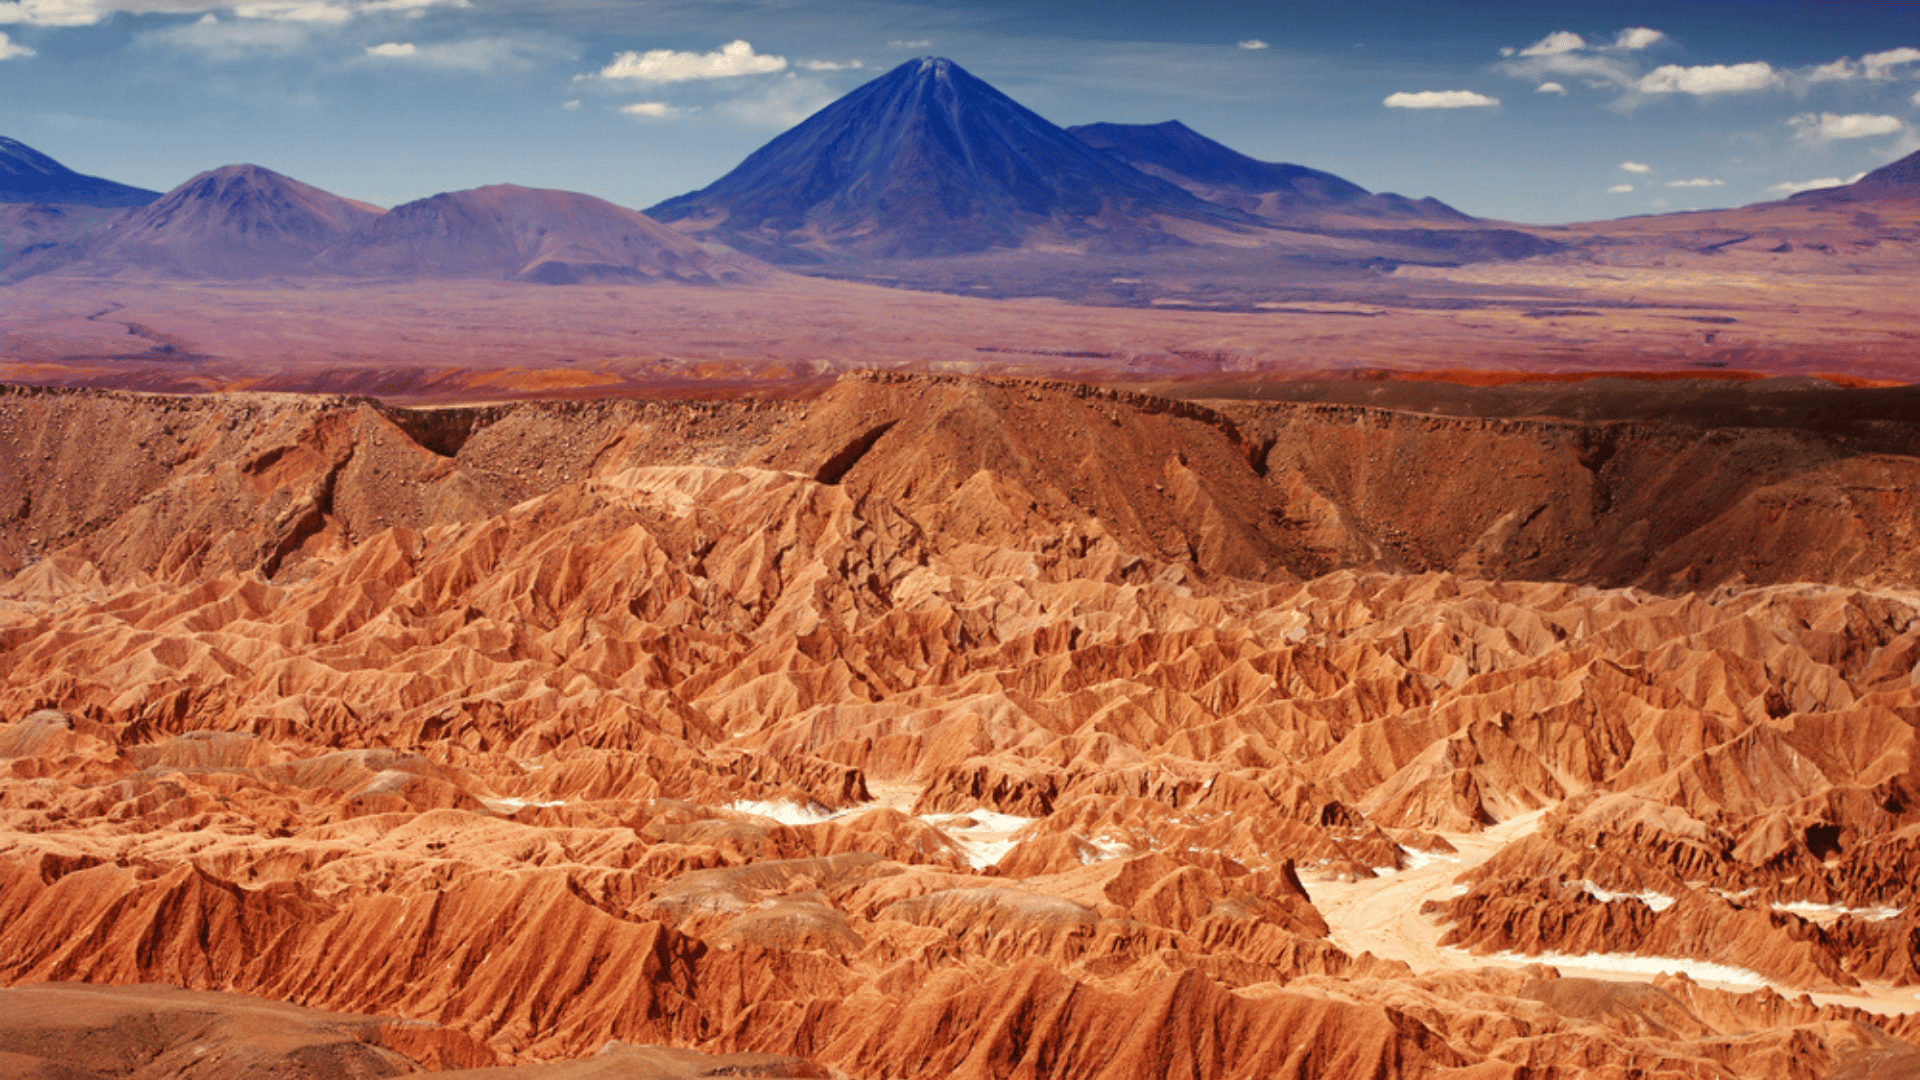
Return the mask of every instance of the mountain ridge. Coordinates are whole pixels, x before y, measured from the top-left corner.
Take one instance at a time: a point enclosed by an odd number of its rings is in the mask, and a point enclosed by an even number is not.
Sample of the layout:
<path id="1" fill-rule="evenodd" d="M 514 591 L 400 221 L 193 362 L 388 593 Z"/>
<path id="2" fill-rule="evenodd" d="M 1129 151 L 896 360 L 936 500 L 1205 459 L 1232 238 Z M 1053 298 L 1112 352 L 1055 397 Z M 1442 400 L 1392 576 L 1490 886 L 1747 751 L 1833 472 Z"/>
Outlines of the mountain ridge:
<path id="1" fill-rule="evenodd" d="M 1382 219 L 1470 224 L 1479 220 L 1433 198 L 1414 199 L 1391 193 L 1375 193 L 1332 173 L 1299 165 L 1261 161 L 1200 134 L 1180 121 L 1170 120 L 1156 124 L 1138 125 L 1103 122 L 1069 127 L 1068 133 L 1144 172 L 1176 183 L 1200 198 L 1279 223 L 1299 222 L 1329 211 Z"/>

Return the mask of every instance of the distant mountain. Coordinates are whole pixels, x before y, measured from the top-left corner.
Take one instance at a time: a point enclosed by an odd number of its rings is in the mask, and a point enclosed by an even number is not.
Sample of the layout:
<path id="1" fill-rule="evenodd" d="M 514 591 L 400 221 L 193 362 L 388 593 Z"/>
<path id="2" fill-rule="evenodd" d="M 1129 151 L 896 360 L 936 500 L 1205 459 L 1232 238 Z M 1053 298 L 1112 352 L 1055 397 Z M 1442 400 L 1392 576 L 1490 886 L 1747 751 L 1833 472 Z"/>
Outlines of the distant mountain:
<path id="1" fill-rule="evenodd" d="M 1842 202 L 1899 198 L 1920 200 L 1920 152 L 1916 152 L 1870 172 L 1857 181 L 1845 185 L 1802 192 L 1790 197 L 1792 202 Z"/>
<path id="2" fill-rule="evenodd" d="M 1390 193 L 1375 194 L 1334 174 L 1302 166 L 1260 161 L 1198 134 L 1178 120 L 1149 125 L 1099 123 L 1066 128 L 1070 134 L 1143 172 L 1170 181 L 1198 197 L 1278 223 L 1303 225 L 1332 212 L 1358 217 L 1399 222 L 1471 223 L 1477 220 L 1431 197 L 1417 200 Z"/>
<path id="3" fill-rule="evenodd" d="M 84 253 L 82 268 L 91 273 L 112 274 L 131 270 L 183 276 L 242 279 L 309 271 L 313 258 L 383 212 L 379 208 L 341 198 L 272 171 L 253 165 L 232 165 L 198 175 L 151 204 L 109 225 Z"/>
<path id="4" fill-rule="evenodd" d="M 0 137 L 0 203 L 40 203 L 115 208 L 144 206 L 160 198 L 161 193 L 77 173 L 44 154 L 10 138 Z"/>
<path id="5" fill-rule="evenodd" d="M 742 277 L 745 260 L 714 255 L 690 239 L 638 213 L 588 195 L 507 185 L 492 186 L 437 195 L 400 206 L 364 222 L 320 256 L 321 265 L 344 271 L 411 277 L 477 277 L 562 284 L 589 281 L 673 280 L 703 284 Z"/>
<path id="6" fill-rule="evenodd" d="M 879 258 L 913 258 L 1045 245 L 1063 245 L 1102 250 L 1135 250 L 1176 240 L 1176 222 L 1243 230 L 1255 223 L 1236 211 L 1203 201 L 1174 183 L 1141 172 L 1074 137 L 948 60 L 929 57 L 907 62 L 850 93 L 770 142 L 711 186 L 649 208 L 648 216 L 777 262 L 803 262 L 834 254 Z"/>

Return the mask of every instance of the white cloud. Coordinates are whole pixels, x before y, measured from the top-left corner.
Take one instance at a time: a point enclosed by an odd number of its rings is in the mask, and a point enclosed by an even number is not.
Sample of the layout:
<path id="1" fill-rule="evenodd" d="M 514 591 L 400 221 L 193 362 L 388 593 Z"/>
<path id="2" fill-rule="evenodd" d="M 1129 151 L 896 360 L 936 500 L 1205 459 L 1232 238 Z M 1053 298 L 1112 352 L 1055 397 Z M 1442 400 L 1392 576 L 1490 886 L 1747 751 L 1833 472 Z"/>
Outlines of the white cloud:
<path id="1" fill-rule="evenodd" d="M 0 60 L 35 56 L 36 52 L 32 48 L 12 42 L 6 33 L 0 33 Z"/>
<path id="2" fill-rule="evenodd" d="M 1920 106 L 1920 92 L 1916 92 L 1910 102 L 1916 106 Z"/>
<path id="3" fill-rule="evenodd" d="M 448 71 L 486 73 L 510 70 L 527 70 L 539 58 L 557 58 L 569 56 L 563 49 L 544 41 L 503 38 L 475 38 L 415 47 L 411 52 L 396 52 L 381 54 L 421 66 Z"/>
<path id="4" fill-rule="evenodd" d="M 1877 53 L 1864 55 L 1861 59 L 1861 65 L 1867 78 L 1877 80 L 1889 79 L 1895 77 L 1894 69 L 1920 62 L 1920 49 L 1904 46 Z"/>
<path id="5" fill-rule="evenodd" d="M 1802 139 L 1821 141 L 1873 137 L 1899 133 L 1906 125 L 1898 118 L 1890 115 L 1860 114 L 1806 113 L 1791 118 L 1788 122 Z"/>
<path id="6" fill-rule="evenodd" d="M 1666 39 L 1667 35 L 1658 30 L 1645 27 L 1630 27 L 1620 31 L 1611 48 L 1626 51 L 1638 51 L 1649 47 Z"/>
<path id="7" fill-rule="evenodd" d="M 1669 181 L 1664 185 L 1669 188 L 1711 188 L 1724 186 L 1724 181 L 1716 178 L 1695 178 L 1691 179 Z"/>
<path id="8" fill-rule="evenodd" d="M 1568 90 L 1560 83 L 1556 81 L 1549 81 L 1541 84 L 1535 90 L 1536 93 L 1548 93 L 1566 96 Z"/>
<path id="9" fill-rule="evenodd" d="M 1399 92 L 1387 96 L 1383 102 L 1387 107 L 1413 109 L 1450 109 L 1495 106 L 1500 104 L 1499 99 L 1468 90 L 1448 90 L 1444 91 Z"/>
<path id="10" fill-rule="evenodd" d="M 1638 175 L 1650 174 L 1654 169 L 1648 164 L 1635 161 L 1623 161 L 1618 166 L 1621 170 Z"/>
<path id="11" fill-rule="evenodd" d="M 1558 55 L 1583 49 L 1587 47 L 1585 40 L 1578 34 L 1562 30 L 1548 35 L 1532 45 L 1518 51 L 1518 55 L 1525 57 Z"/>
<path id="12" fill-rule="evenodd" d="M 829 71 L 856 70 L 864 68 L 864 62 L 858 59 L 848 61 L 808 60 L 802 62 L 797 66 L 810 71 Z"/>
<path id="13" fill-rule="evenodd" d="M 377 57 L 412 57 L 419 51 L 413 43 L 402 43 L 388 42 L 381 44 L 367 47 L 365 51 L 368 56 Z"/>
<path id="14" fill-rule="evenodd" d="M 565 102 L 559 107 L 566 111 L 579 111 L 582 107 L 582 103 L 580 99 L 573 99 Z"/>
<path id="15" fill-rule="evenodd" d="M 99 21 L 112 11 L 116 5 L 92 0 L 8 0 L 0 5 L 0 24 L 21 24 L 45 26 L 69 26 L 90 25 Z"/>
<path id="16" fill-rule="evenodd" d="M 1840 186 L 1847 182 L 1838 177 L 1830 177 L 1799 182 L 1784 182 L 1772 185 L 1767 190 L 1771 192 L 1788 195 L 1803 191 L 1820 189 Z"/>
<path id="17" fill-rule="evenodd" d="M 1612 194 L 1632 193 L 1635 189 L 1635 185 L 1628 183 L 1621 183 L 1612 186 L 1607 189 L 1607 193 Z"/>
<path id="18" fill-rule="evenodd" d="M 735 40 L 712 52 L 703 54 L 662 49 L 649 50 L 644 53 L 629 51 L 617 54 L 612 62 L 599 73 L 601 78 L 647 82 L 675 82 L 733 77 L 778 72 L 788 67 L 785 57 L 756 54 L 747 40 Z"/>
<path id="19" fill-rule="evenodd" d="M 1244 50 L 1264 50 L 1269 48 L 1269 44 L 1261 39 L 1251 38 L 1237 42 L 1237 48 Z"/>
<path id="20" fill-rule="evenodd" d="M 1771 65 L 1763 61 L 1729 65 L 1705 65 L 1689 67 L 1677 65 L 1664 65 L 1641 77 L 1635 85 L 1642 92 L 1653 94 L 1679 92 L 1700 96 L 1722 93 L 1758 90 L 1773 84 L 1777 77 Z"/>
<path id="21" fill-rule="evenodd" d="M 662 102 L 651 101 L 627 104 L 619 107 L 620 112 L 627 115 L 651 119 L 660 119 L 671 118 L 682 114 L 685 111 Z"/>
<path id="22" fill-rule="evenodd" d="M 935 43 L 930 39 L 915 39 L 911 40 L 896 40 L 889 42 L 887 48 L 894 50 L 914 50 L 926 48 L 931 46 Z"/>

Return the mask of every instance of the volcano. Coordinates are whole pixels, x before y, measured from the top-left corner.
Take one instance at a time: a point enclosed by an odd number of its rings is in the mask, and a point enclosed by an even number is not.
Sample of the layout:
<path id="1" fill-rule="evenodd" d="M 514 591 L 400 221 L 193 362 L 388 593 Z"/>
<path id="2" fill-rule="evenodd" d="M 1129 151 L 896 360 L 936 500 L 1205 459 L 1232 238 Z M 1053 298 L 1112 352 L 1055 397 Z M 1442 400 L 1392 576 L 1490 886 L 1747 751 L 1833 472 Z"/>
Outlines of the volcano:
<path id="1" fill-rule="evenodd" d="M 144 206 L 160 198 L 161 193 L 77 173 L 47 155 L 10 138 L 0 137 L 0 203 L 38 203 L 115 208 Z"/>
<path id="2" fill-rule="evenodd" d="M 345 199 L 256 165 L 232 165 L 200 174 L 108 229 L 86 252 L 86 269 L 104 275 L 132 270 L 192 277 L 247 279 L 275 274 L 305 272 L 315 256 L 382 212 L 378 208 Z"/>
<path id="3" fill-rule="evenodd" d="M 408 203 L 368 221 L 321 257 L 320 263 L 339 270 L 409 277 L 491 278 L 561 284 L 595 281 L 668 280 L 711 284 L 743 276 L 746 260 L 713 255 L 695 242 L 635 212 L 585 194 L 502 184 L 438 195 Z"/>
<path id="4" fill-rule="evenodd" d="M 1203 201 L 1172 182 L 1144 173 L 1072 136 L 947 59 L 928 57 L 907 62 L 842 98 L 766 145 L 709 187 L 651 207 L 648 216 L 777 262 L 819 262 L 838 254 L 877 258 L 914 258 L 1053 245 L 1108 251 L 1138 250 L 1176 241 L 1180 222 L 1240 229 L 1258 225 L 1241 212 Z"/>
<path id="5" fill-rule="evenodd" d="M 1206 137 L 1177 121 L 1148 125 L 1098 123 L 1067 128 L 1070 134 L 1144 173 L 1170 181 L 1198 197 L 1275 222 L 1293 225 L 1308 223 L 1333 212 L 1365 218 L 1398 221 L 1472 223 L 1476 219 L 1432 198 L 1414 199 L 1391 193 L 1377 194 L 1332 173 L 1297 165 L 1260 161 Z"/>

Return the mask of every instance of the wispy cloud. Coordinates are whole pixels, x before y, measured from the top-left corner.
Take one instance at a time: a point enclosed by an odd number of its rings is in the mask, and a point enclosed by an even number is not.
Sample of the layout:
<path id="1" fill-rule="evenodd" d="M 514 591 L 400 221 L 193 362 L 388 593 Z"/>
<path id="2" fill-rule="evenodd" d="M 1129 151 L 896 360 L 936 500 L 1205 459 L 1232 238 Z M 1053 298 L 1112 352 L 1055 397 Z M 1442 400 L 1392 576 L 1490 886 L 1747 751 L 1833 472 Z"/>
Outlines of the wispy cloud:
<path id="1" fill-rule="evenodd" d="M 570 52 L 546 40 L 489 37 L 419 45 L 412 43 L 389 43 L 367 49 L 368 56 L 446 71 L 485 73 L 529 69 L 542 60 L 554 60 L 571 57 Z"/>
<path id="2" fill-rule="evenodd" d="M 1628 183 L 1620 183 L 1607 188 L 1607 193 L 1612 194 L 1619 194 L 1630 193 L 1635 190 L 1635 185 Z"/>
<path id="3" fill-rule="evenodd" d="M 1900 118 L 1888 115 L 1864 114 L 1804 113 L 1791 118 L 1787 123 L 1794 128 L 1799 138 L 1811 141 L 1828 141 L 1873 137 L 1896 134 L 1906 127 Z"/>
<path id="4" fill-rule="evenodd" d="M 1654 169 L 1651 165 L 1641 162 L 1628 160 L 1622 162 L 1617 166 L 1622 170 L 1633 174 L 1642 175 L 1651 173 Z"/>
<path id="5" fill-rule="evenodd" d="M 12 42 L 9 36 L 5 33 L 0 33 L 0 60 L 36 56 L 35 50 L 29 47 Z"/>
<path id="6" fill-rule="evenodd" d="M 631 103 L 619 107 L 618 111 L 623 114 L 645 119 L 667 119 L 683 115 L 687 110 L 657 101 Z"/>
<path id="7" fill-rule="evenodd" d="M 1775 184 L 1767 188 L 1769 192 L 1788 195 L 1804 191 L 1842 186 L 1848 182 L 1838 177 L 1830 177 L 1804 181 L 1792 181 Z"/>
<path id="8" fill-rule="evenodd" d="M 655 49 L 644 52 L 630 51 L 619 53 L 598 75 L 603 79 L 663 83 L 727 78 L 779 72 L 788 67 L 785 57 L 757 54 L 747 40 L 735 40 L 710 53 L 684 52 L 666 49 Z"/>
<path id="9" fill-rule="evenodd" d="M 1724 186 L 1724 180 L 1713 178 L 1692 178 L 1692 179 L 1668 181 L 1664 186 L 1671 188 L 1712 188 Z"/>
<path id="10" fill-rule="evenodd" d="M 1249 38 L 1251 39 L 1242 40 L 1237 43 L 1237 48 L 1250 51 L 1265 50 L 1270 47 L 1268 43 L 1263 40 L 1256 38 Z"/>
<path id="11" fill-rule="evenodd" d="M 750 93 L 716 105 L 713 112 L 738 123 L 754 127 L 783 129 L 794 126 L 836 99 L 840 95 L 819 80 L 790 75 L 772 82 Z"/>
<path id="12" fill-rule="evenodd" d="M 865 68 L 864 62 L 858 59 L 846 61 L 837 61 L 813 59 L 800 62 L 799 67 L 809 71 L 830 71 L 857 70 Z"/>
<path id="13" fill-rule="evenodd" d="M 1568 92 L 1562 84 L 1556 81 L 1549 81 L 1541 84 L 1536 88 L 1535 93 L 1542 93 L 1553 94 L 1565 96 Z"/>
<path id="14" fill-rule="evenodd" d="M 272 20 L 220 18 L 210 12 L 193 22 L 161 28 L 140 34 L 137 39 L 142 44 L 194 50 L 213 60 L 232 60 L 261 55 L 285 53 L 304 47 L 309 42 L 310 26 L 304 23 Z"/>
<path id="15" fill-rule="evenodd" d="M 930 47 L 935 43 L 930 39 L 913 39 L 911 40 L 895 40 L 888 43 L 887 48 L 891 50 L 916 50 Z"/>
<path id="16" fill-rule="evenodd" d="M 238 19 L 301 23 L 342 23 L 363 15 L 386 13 L 417 15 L 432 7 L 468 8 L 472 0 L 0 0 L 0 23 L 58 27 L 94 25 L 117 13 L 189 15 L 207 13 L 226 13 Z"/>
<path id="17" fill-rule="evenodd" d="M 1442 91 L 1398 92 L 1385 97 L 1383 104 L 1391 108 L 1416 109 L 1451 109 L 1498 106 L 1500 102 L 1498 98 L 1467 90 L 1447 90 Z"/>

